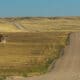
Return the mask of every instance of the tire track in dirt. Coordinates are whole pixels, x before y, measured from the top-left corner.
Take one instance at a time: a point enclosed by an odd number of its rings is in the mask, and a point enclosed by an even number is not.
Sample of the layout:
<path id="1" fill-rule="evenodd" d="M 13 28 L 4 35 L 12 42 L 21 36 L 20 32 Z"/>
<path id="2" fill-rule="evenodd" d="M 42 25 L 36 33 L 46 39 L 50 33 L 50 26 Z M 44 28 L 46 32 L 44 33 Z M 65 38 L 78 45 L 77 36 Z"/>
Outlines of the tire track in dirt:
<path id="1" fill-rule="evenodd" d="M 16 22 L 8 22 L 11 24 L 15 26 L 18 30 L 22 30 L 25 31 L 27 29 L 25 27 L 20 24 Z"/>

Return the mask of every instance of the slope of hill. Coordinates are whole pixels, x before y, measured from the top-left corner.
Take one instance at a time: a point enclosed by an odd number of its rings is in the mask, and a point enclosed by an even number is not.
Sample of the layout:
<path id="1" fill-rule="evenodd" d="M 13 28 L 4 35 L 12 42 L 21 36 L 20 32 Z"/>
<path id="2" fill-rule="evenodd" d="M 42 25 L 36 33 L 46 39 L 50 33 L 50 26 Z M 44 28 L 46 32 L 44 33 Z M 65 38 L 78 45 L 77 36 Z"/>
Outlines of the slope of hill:
<path id="1" fill-rule="evenodd" d="M 80 35 L 80 32 L 76 32 L 78 33 L 73 33 L 70 37 L 70 45 L 66 46 L 64 52 L 65 52 L 64 56 L 63 56 L 60 58 L 58 60 L 55 65 L 54 69 L 50 72 L 46 74 L 41 76 L 29 77 L 29 78 L 15 77 L 16 78 L 13 77 L 14 80 L 17 80 L 15 79 L 20 80 L 20 79 L 23 80 L 80 80 L 80 37 L 79 39 Z M 10 80 L 12 80 L 11 78 Z"/>
<path id="2" fill-rule="evenodd" d="M 39 75 L 44 73 L 47 72 L 48 68 L 53 61 L 60 57 L 63 53 L 64 52 L 63 49 L 66 45 L 69 39 L 69 33 L 75 31 L 79 31 L 80 29 L 79 24 L 80 26 L 79 20 L 80 22 L 80 17 L 43 17 L 25 17 L 23 18 L 6 18 L 0 19 L 0 32 L 3 32 L 3 35 L 7 36 L 7 43 L 5 44 L 0 43 L 0 76 L 28 76 Z"/>

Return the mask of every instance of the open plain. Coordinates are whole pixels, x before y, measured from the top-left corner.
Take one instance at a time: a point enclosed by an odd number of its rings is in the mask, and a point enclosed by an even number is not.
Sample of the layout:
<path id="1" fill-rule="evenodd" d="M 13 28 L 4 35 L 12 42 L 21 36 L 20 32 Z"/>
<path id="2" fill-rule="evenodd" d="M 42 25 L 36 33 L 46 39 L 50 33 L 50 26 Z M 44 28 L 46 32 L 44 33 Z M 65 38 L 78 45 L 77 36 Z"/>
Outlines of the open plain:
<path id="1" fill-rule="evenodd" d="M 6 44 L 0 43 L 0 76 L 4 78 L 7 77 L 7 80 L 64 80 L 64 78 L 66 78 L 65 80 L 79 80 L 80 75 L 79 70 L 79 50 L 80 32 L 79 34 L 80 28 L 80 17 L 25 17 L 21 18 L 0 18 L 0 31 L 2 35 L 6 38 Z M 51 64 L 53 65 L 52 66 L 50 70 L 52 72 L 48 72 L 51 65 Z M 55 61 L 55 64 L 52 64 L 54 61 Z M 35 76 L 36 77 L 31 77 L 31 76 Z M 28 77 L 29 78 L 24 78 L 24 77 Z M 19 77 L 20 76 L 22 77 Z"/>

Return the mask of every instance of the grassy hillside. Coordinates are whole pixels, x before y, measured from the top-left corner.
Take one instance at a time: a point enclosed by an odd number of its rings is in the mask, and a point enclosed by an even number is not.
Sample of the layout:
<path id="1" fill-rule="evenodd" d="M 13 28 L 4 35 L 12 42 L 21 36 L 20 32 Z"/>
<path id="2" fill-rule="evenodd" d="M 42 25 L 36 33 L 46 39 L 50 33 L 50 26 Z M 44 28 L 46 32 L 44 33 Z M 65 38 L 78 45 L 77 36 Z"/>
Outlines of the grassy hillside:
<path id="1" fill-rule="evenodd" d="M 5 33 L 3 34 L 7 35 L 7 43 L 5 44 L 0 43 L 0 75 L 3 76 L 12 76 L 10 75 L 19 76 L 31 76 L 36 74 L 37 75 L 41 74 L 47 71 L 48 68 L 52 61 L 59 57 L 60 55 L 61 49 L 66 45 L 66 41 L 68 36 L 68 33 L 60 32 L 59 33 L 53 32 L 36 33 L 21 33 L 17 32 L 19 33 Z"/>

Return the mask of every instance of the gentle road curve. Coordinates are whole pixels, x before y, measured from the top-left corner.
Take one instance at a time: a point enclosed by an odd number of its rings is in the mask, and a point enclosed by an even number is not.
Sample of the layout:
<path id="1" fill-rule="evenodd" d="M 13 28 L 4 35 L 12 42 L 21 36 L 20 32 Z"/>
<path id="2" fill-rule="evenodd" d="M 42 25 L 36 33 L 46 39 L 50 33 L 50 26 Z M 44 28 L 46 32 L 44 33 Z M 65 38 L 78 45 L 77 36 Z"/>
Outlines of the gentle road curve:
<path id="1" fill-rule="evenodd" d="M 70 37 L 70 45 L 66 46 L 64 51 L 64 55 L 60 58 L 58 59 L 53 70 L 50 72 L 44 75 L 37 77 L 39 76 L 24 78 L 25 79 L 21 78 L 17 78 L 17 77 L 14 79 L 9 79 L 12 80 L 80 80 L 80 32 L 74 32 L 76 33 L 72 33 Z"/>

